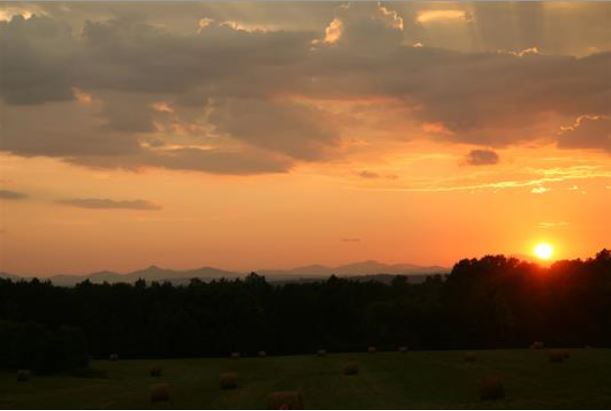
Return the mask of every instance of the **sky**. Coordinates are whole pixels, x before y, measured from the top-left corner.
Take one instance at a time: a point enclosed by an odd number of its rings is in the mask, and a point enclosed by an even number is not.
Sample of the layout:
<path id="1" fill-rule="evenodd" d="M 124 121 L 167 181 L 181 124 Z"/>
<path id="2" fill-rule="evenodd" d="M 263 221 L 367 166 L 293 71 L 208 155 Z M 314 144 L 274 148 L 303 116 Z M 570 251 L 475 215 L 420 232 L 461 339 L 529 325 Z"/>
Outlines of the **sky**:
<path id="1" fill-rule="evenodd" d="M 533 247 L 544 240 L 554 246 L 554 258 L 587 258 L 611 243 L 611 3 L 563 2 L 476 3 L 428 2 L 351 3 L 343 2 L 69 3 L 0 3 L 0 270 L 20 274 L 73 274 L 102 270 L 129 271 L 153 264 L 177 269 L 210 266 L 236 270 L 285 268 L 316 263 L 334 265 L 364 260 L 450 266 L 461 258 L 490 254 L 531 255 Z"/>

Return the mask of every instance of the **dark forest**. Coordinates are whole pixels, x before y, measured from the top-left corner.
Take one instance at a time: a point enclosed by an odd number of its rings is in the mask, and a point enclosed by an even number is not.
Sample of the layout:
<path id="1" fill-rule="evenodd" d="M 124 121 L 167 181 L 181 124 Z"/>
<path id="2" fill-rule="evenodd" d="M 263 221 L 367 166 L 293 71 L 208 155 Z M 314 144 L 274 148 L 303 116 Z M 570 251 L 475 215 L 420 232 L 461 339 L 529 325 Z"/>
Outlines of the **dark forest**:
<path id="1" fill-rule="evenodd" d="M 586 260 L 559 261 L 548 267 L 500 256 L 460 260 L 447 277 L 435 276 L 420 284 L 408 284 L 406 277 L 396 276 L 390 285 L 374 281 L 362 282 L 332 276 L 324 282 L 271 285 L 265 278 L 254 273 L 241 280 L 204 282 L 193 279 L 188 286 L 174 286 L 168 283 L 98 284 L 85 281 L 72 288 L 54 286 L 49 282 L 0 280 L 0 367 L 7 369 L 28 368 L 44 374 L 86 367 L 89 358 L 108 358 L 112 353 L 124 358 L 226 356 L 233 352 L 251 356 L 263 349 L 270 355 L 313 353 L 323 348 L 331 352 L 363 351 L 370 345 L 391 351 L 405 345 L 411 350 L 514 348 L 528 347 L 534 340 L 557 347 L 611 346 L 611 252 L 603 250 L 593 258 Z"/>

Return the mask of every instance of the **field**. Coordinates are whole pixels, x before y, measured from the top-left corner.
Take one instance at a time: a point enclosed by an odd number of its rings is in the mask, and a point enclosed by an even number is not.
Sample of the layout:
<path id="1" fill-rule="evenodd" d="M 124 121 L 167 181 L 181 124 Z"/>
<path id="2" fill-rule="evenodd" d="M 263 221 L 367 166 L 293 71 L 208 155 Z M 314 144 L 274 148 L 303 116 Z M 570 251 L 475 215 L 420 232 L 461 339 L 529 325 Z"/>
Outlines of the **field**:
<path id="1" fill-rule="evenodd" d="M 593 349 L 569 350 L 571 357 L 564 363 L 550 363 L 546 350 L 504 350 L 476 351 L 476 362 L 466 362 L 462 351 L 390 353 L 330 354 L 326 357 L 308 356 L 250 358 L 92 361 L 93 376 L 83 377 L 54 376 L 50 377 L 34 376 L 27 382 L 16 382 L 16 373 L 0 372 L 0 408 L 120 408 L 124 409 L 169 408 L 259 409 L 267 407 L 267 396 L 273 391 L 298 390 L 302 391 L 305 408 L 317 409 L 474 408 L 611 408 L 611 350 Z M 497 375 L 503 378 L 506 396 L 504 400 L 482 401 L 479 397 L 479 380 L 487 375 Z M 150 386 L 158 382 L 169 382 L 171 395 L 170 402 L 150 403 Z M 238 389 L 227 391 L 219 389 L 219 374 L 228 371 L 238 372 L 240 380 Z M 343 366 L 352 359 L 360 364 L 360 374 L 353 376 L 343 375 Z M 152 366 L 162 367 L 162 377 L 151 377 L 148 372 Z"/>

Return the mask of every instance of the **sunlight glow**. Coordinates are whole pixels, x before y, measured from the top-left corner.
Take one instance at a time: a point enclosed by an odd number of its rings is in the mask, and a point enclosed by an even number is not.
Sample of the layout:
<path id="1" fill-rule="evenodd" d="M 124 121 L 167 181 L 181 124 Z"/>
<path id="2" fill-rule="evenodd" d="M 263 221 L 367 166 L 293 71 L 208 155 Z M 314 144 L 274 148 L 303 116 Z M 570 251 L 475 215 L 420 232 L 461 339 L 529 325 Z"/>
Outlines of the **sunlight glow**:
<path id="1" fill-rule="evenodd" d="M 536 257 L 542 260 L 548 260 L 552 257 L 553 253 L 553 246 L 547 243 L 540 243 L 535 246 L 534 251 L 534 255 L 535 253 Z"/>

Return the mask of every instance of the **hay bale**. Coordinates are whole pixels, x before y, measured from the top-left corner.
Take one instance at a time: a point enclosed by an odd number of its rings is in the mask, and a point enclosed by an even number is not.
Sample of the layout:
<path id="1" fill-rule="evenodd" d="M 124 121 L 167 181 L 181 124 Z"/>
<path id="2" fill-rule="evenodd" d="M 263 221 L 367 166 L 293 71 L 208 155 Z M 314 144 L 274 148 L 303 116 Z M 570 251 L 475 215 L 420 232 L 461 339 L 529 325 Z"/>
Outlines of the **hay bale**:
<path id="1" fill-rule="evenodd" d="M 348 362 L 344 367 L 344 375 L 352 376 L 354 375 L 358 375 L 359 373 L 359 364 L 355 362 Z"/>
<path id="2" fill-rule="evenodd" d="M 149 375 L 152 377 L 160 377 L 162 373 L 161 367 L 156 366 L 152 366 L 149 371 Z"/>
<path id="3" fill-rule="evenodd" d="M 19 369 L 17 372 L 17 381 L 20 382 L 26 382 L 30 380 L 31 376 L 31 371 L 27 369 Z"/>
<path id="4" fill-rule="evenodd" d="M 404 353 L 407 352 L 408 348 L 405 346 L 400 346 L 399 348 L 398 346 L 398 350 L 400 353 Z"/>
<path id="5" fill-rule="evenodd" d="M 477 356 L 475 353 L 471 352 L 467 352 L 464 356 L 464 361 L 469 363 L 476 362 L 477 360 Z"/>
<path id="6" fill-rule="evenodd" d="M 233 352 L 230 354 L 231 358 L 238 359 L 242 356 L 241 355 L 240 352 Z"/>
<path id="7" fill-rule="evenodd" d="M 238 386 L 238 374 L 234 372 L 227 372 L 221 374 L 219 380 L 220 384 L 220 388 L 223 390 L 229 390 L 236 389 Z"/>
<path id="8" fill-rule="evenodd" d="M 266 351 L 260 350 L 262 351 L 258 351 L 258 356 L 261 357 L 266 357 L 267 355 Z"/>
<path id="9" fill-rule="evenodd" d="M 555 363 L 562 363 L 567 359 L 568 359 L 570 355 L 569 354 L 566 350 L 550 350 L 549 353 L 549 358 L 550 362 Z"/>
<path id="10" fill-rule="evenodd" d="M 545 348 L 545 346 L 543 342 L 541 341 L 536 341 L 531 344 L 530 348 L 536 350 L 541 350 Z"/>
<path id="11" fill-rule="evenodd" d="M 109 360 L 112 361 L 117 361 L 119 358 L 118 354 L 114 353 L 111 353 L 109 356 Z"/>
<path id="12" fill-rule="evenodd" d="M 166 402 L 170 400 L 170 391 L 169 384 L 165 383 L 159 383 L 151 385 L 151 402 Z"/>
<path id="13" fill-rule="evenodd" d="M 327 355 L 327 351 L 324 349 L 319 349 L 317 352 L 317 356 L 322 357 L 323 357 Z"/>
<path id="14" fill-rule="evenodd" d="M 503 383 L 501 378 L 496 376 L 487 376 L 480 381 L 480 398 L 483 400 L 499 400 L 505 398 L 505 393 Z"/>
<path id="15" fill-rule="evenodd" d="M 283 391 L 279 392 L 275 392 L 271 393 L 268 397 L 268 408 L 275 410 L 300 410 L 304 409 L 302 394 L 298 391 Z"/>
<path id="16" fill-rule="evenodd" d="M 373 354 L 377 352 L 377 350 L 375 346 L 369 346 L 368 349 L 368 353 Z"/>

